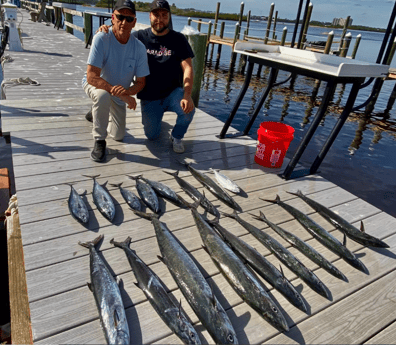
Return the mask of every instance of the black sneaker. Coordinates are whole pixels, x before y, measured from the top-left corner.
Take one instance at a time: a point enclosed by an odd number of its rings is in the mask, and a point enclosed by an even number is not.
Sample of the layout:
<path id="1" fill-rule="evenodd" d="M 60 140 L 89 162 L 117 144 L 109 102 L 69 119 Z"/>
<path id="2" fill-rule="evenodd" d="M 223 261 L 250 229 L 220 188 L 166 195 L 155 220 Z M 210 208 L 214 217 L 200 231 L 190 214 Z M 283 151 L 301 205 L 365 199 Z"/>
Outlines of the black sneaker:
<path id="1" fill-rule="evenodd" d="M 95 144 L 93 149 L 91 153 L 91 159 L 96 162 L 101 162 L 105 159 L 106 153 L 106 141 L 104 140 L 95 140 Z"/>
<path id="2" fill-rule="evenodd" d="M 90 122 L 94 122 L 93 121 L 92 109 L 90 109 L 85 116 L 86 120 Z"/>

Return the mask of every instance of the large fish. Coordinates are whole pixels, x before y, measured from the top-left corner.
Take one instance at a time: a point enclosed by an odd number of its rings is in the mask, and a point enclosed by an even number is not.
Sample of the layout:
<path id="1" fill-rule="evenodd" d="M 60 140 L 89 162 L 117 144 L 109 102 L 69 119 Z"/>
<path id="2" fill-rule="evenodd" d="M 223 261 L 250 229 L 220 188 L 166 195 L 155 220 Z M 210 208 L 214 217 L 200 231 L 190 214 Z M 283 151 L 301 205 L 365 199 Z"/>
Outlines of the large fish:
<path id="1" fill-rule="evenodd" d="M 174 177 L 179 185 L 185 193 L 189 195 L 194 201 L 196 201 L 200 200 L 200 205 L 207 211 L 216 217 L 220 217 L 220 214 L 216 207 L 202 194 L 193 186 L 189 183 L 178 176 L 179 172 L 180 171 L 175 171 L 177 172 L 173 173 L 165 171 L 164 172 Z"/>
<path id="2" fill-rule="evenodd" d="M 340 271 L 330 262 L 325 258 L 311 246 L 293 234 L 268 220 L 260 210 L 260 216 L 251 215 L 255 218 L 264 222 L 269 226 L 284 239 L 292 245 L 303 254 L 316 264 L 321 267 L 334 276 L 345 281 L 348 281 L 344 274 Z"/>
<path id="3" fill-rule="evenodd" d="M 335 227 L 340 230 L 344 233 L 351 239 L 365 246 L 369 246 L 383 248 L 389 248 L 389 245 L 377 238 L 368 234 L 364 230 L 364 226 L 362 221 L 361 224 L 361 230 L 358 229 L 344 219 L 340 216 L 328 208 L 313 200 L 306 196 L 299 190 L 295 193 L 287 192 L 290 194 L 298 196 L 314 209 Z"/>
<path id="4" fill-rule="evenodd" d="M 110 184 L 111 186 L 119 188 L 122 196 L 129 206 L 133 209 L 138 210 L 136 211 L 141 211 L 142 209 L 141 203 L 139 199 L 134 193 L 129 190 L 125 188 L 121 187 L 122 183 L 123 182 L 116 184 Z"/>
<path id="5" fill-rule="evenodd" d="M 130 344 L 130 335 L 124 307 L 120 291 L 116 281 L 103 261 L 96 250 L 96 246 L 103 237 L 102 234 L 92 241 L 84 242 L 77 242 L 81 245 L 89 249 L 90 255 L 90 269 L 91 283 L 88 283 L 88 286 L 94 295 L 105 337 L 108 344 Z"/>
<path id="6" fill-rule="evenodd" d="M 186 344 L 201 344 L 198 334 L 186 316 L 181 308 L 181 305 L 176 305 L 170 297 L 164 284 L 160 279 L 139 257 L 134 250 L 130 249 L 131 238 L 129 236 L 124 242 L 117 242 L 113 239 L 109 242 L 117 247 L 123 249 L 131 266 L 137 282 L 135 285 L 143 291 L 153 308 L 172 331 Z"/>
<path id="7" fill-rule="evenodd" d="M 190 206 L 192 214 L 204 244 L 204 248 L 210 256 L 217 267 L 238 295 L 264 319 L 281 332 L 289 330 L 288 324 L 281 311 L 269 296 L 264 286 L 257 277 L 241 260 L 219 236 L 196 210 L 198 203 Z"/>
<path id="8" fill-rule="evenodd" d="M 217 198 L 223 202 L 228 206 L 238 211 L 242 211 L 241 207 L 237 204 L 231 196 L 213 180 L 209 176 L 192 167 L 190 163 L 184 162 L 180 162 L 185 164 L 192 175 L 206 188 Z"/>
<path id="9" fill-rule="evenodd" d="M 226 216 L 233 218 L 254 236 L 285 265 L 306 283 L 309 287 L 322 296 L 330 300 L 331 300 L 331 295 L 327 288 L 315 274 L 304 265 L 289 251 L 272 237 L 244 220 L 235 212 L 231 214 L 222 213 Z"/>
<path id="10" fill-rule="evenodd" d="M 323 245 L 332 251 L 343 259 L 352 266 L 357 269 L 367 274 L 368 274 L 368 271 L 364 264 L 342 243 L 331 234 L 305 214 L 297 209 L 281 201 L 279 196 L 277 195 L 275 200 L 260 199 L 268 202 L 275 203 L 279 205 L 292 215 L 309 233 Z M 345 241 L 345 234 L 344 239 Z"/>
<path id="11" fill-rule="evenodd" d="M 208 221 L 221 235 L 226 243 L 228 243 L 233 250 L 263 278 L 277 290 L 292 304 L 303 312 L 307 312 L 307 307 L 301 295 L 284 275 L 283 272 L 280 271 L 255 249 L 238 237 L 234 235 L 220 225 L 218 219 L 212 221 Z"/>
<path id="12" fill-rule="evenodd" d="M 71 215 L 78 221 L 83 224 L 84 224 L 88 223 L 89 219 L 89 213 L 88 209 L 86 205 L 81 197 L 73 187 L 72 184 L 67 184 L 71 187 L 70 196 L 69 194 L 68 204 Z"/>
<path id="13" fill-rule="evenodd" d="M 171 202 L 177 206 L 184 208 L 185 208 L 185 205 L 175 191 L 168 186 L 160 182 L 144 178 L 142 175 L 138 175 L 140 176 L 136 177 L 142 180 L 151 186 L 158 195 L 162 197 Z"/>
<path id="14" fill-rule="evenodd" d="M 159 258 L 168 268 L 172 276 L 188 302 L 203 325 L 212 337 L 216 344 L 238 344 L 236 333 L 229 319 L 227 314 L 217 299 L 198 267 L 172 234 L 159 220 L 157 215 L 153 214 L 147 214 L 143 212 L 133 211 L 138 215 L 152 221 L 155 230 L 158 243 L 162 256 Z"/>
<path id="15" fill-rule="evenodd" d="M 132 176 L 128 175 L 126 176 L 131 179 L 136 181 L 136 188 L 141 199 L 153 212 L 158 213 L 160 212 L 159 201 L 157 196 L 153 188 L 148 184 L 142 181 L 141 182 L 140 176 L 134 177 L 136 176 Z"/>
<path id="16" fill-rule="evenodd" d="M 90 176 L 88 175 L 83 175 L 83 176 L 91 178 L 94 180 L 93 191 L 92 193 L 93 197 L 93 201 L 102 215 L 111 222 L 114 218 L 115 214 L 115 206 L 113 200 L 110 195 L 95 179 L 101 175 Z"/>
<path id="17" fill-rule="evenodd" d="M 210 171 L 213 172 L 218 183 L 224 188 L 234 193 L 240 193 L 240 189 L 238 185 L 233 181 L 225 175 L 219 172 L 218 170 L 210 168 Z"/>

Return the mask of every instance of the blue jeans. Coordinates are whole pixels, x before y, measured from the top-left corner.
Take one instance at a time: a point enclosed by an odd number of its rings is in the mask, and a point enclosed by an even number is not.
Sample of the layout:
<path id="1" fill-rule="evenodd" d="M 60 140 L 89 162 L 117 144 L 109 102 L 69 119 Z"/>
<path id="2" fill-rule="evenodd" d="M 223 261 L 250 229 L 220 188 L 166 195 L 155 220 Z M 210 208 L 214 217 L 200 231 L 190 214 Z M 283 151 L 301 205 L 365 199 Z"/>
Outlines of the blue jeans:
<path id="1" fill-rule="evenodd" d="M 170 95 L 165 98 L 157 100 L 141 100 L 142 123 L 144 127 L 145 136 L 150 140 L 155 140 L 160 136 L 162 117 L 163 119 L 164 112 L 168 111 L 175 112 L 177 115 L 176 123 L 172 131 L 172 136 L 177 139 L 182 139 L 187 131 L 195 113 L 195 109 L 186 115 L 181 107 L 180 102 L 183 98 L 184 92 L 183 88 L 179 87 L 174 90 Z"/>

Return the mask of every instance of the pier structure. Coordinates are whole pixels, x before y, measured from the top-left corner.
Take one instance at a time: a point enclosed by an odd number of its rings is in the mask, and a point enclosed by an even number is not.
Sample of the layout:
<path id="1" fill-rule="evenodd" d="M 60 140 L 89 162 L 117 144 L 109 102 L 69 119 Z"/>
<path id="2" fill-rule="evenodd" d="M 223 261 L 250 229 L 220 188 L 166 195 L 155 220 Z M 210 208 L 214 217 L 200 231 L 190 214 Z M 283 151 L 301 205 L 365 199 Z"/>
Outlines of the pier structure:
<path id="1" fill-rule="evenodd" d="M 94 163 L 89 157 L 92 146 L 92 125 L 83 118 L 92 103 L 82 90 L 81 80 L 86 68 L 88 51 L 80 40 L 64 31 L 34 21 L 22 21 L 24 52 L 8 52 L 14 60 L 4 64 L 4 79 L 27 77 L 37 81 L 39 85 L 19 85 L 5 90 L 6 98 L 0 101 L 3 131 L 10 136 L 18 209 L 7 222 L 11 311 L 12 344 L 105 343 L 94 298 L 87 285 L 89 281 L 89 252 L 77 243 L 91 240 L 101 234 L 105 237 L 98 250 L 114 276 L 122 279 L 120 286 L 131 336 L 130 344 L 155 343 L 177 344 L 182 343 L 162 321 L 139 288 L 123 251 L 111 245 L 109 240 L 124 241 L 129 235 L 132 239 L 131 247 L 139 256 L 161 279 L 189 316 L 204 343 L 214 343 L 182 295 L 167 268 L 157 257 L 160 253 L 152 223 L 134 215 L 122 198 L 119 189 L 109 184 L 123 182 L 123 187 L 133 190 L 135 183 L 124 175 L 142 175 L 147 178 L 165 183 L 186 199 L 191 200 L 164 171 L 179 171 L 181 177 L 202 191 L 202 186 L 177 161 L 181 159 L 194 160 L 196 168 L 206 172 L 210 168 L 218 168 L 241 187 L 242 193 L 232 196 L 242 209 L 241 217 L 278 240 L 319 277 L 332 294 L 330 300 L 320 296 L 284 266 L 283 273 L 302 295 L 309 310 L 305 313 L 292 306 L 279 292 L 263 281 L 266 288 L 286 318 L 290 331 L 282 334 L 262 318 L 237 295 L 201 246 L 202 242 L 190 211 L 161 200 L 162 215 L 160 219 L 194 259 L 230 318 L 240 343 L 288 344 L 301 343 L 326 344 L 330 343 L 365 344 L 393 343 L 396 336 L 396 285 L 396 219 L 316 174 L 287 181 L 277 176 L 289 162 L 287 158 L 280 169 L 265 168 L 255 163 L 256 138 L 244 137 L 220 140 L 217 136 L 224 124 L 198 108 L 185 140 L 186 152 L 182 155 L 173 154 L 167 134 L 176 119 L 173 113 L 164 114 L 162 138 L 152 143 L 144 138 L 139 106 L 136 111 L 127 110 L 127 134 L 123 142 L 108 140 L 109 153 L 105 163 Z M 278 194 L 282 200 L 306 213 L 342 242 L 343 234 L 302 201 L 288 193 L 299 190 L 328 207 L 358 227 L 364 222 L 366 232 L 383 240 L 389 245 L 388 249 L 371 249 L 348 239 L 346 245 L 367 267 L 369 274 L 358 271 L 320 244 L 289 215 L 278 206 L 267 203 L 259 198 L 274 199 Z M 345 274 L 348 281 L 339 280 L 314 264 L 261 222 L 251 217 L 249 213 L 258 215 L 261 210 L 271 221 L 289 230 L 319 251 Z M 96 180 L 108 189 L 116 205 L 116 216 L 113 222 L 107 221 L 95 207 L 92 197 L 93 180 L 83 175 L 100 175 Z M 232 219 L 221 217 L 220 224 L 255 248 L 278 268 L 280 263 L 264 246 Z M 70 215 L 67 203 L 70 191 L 71 183 L 88 205 L 91 220 L 85 227 Z M 233 212 L 208 192 L 207 197 L 223 212 Z"/>

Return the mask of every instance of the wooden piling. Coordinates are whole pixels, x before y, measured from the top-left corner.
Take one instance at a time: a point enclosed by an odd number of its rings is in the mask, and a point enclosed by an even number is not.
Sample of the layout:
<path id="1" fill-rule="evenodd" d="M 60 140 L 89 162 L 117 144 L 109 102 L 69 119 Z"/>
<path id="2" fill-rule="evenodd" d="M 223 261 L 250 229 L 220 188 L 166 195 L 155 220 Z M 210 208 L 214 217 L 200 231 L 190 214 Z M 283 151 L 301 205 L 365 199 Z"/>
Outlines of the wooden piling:
<path id="1" fill-rule="evenodd" d="M 241 28 L 243 19 L 244 5 L 243 1 L 242 3 L 241 1 L 240 11 L 238 23 L 239 23 L 239 27 Z"/>
<path id="2" fill-rule="evenodd" d="M 352 34 L 349 32 L 350 33 L 346 34 L 342 42 L 342 47 L 341 47 L 339 56 L 342 57 L 346 57 L 347 55 L 348 50 L 352 39 Z"/>
<path id="3" fill-rule="evenodd" d="M 247 17 L 247 25 L 244 36 L 244 41 L 245 39 L 245 37 L 249 35 L 250 24 L 251 16 L 251 12 L 249 9 Z"/>
<path id="4" fill-rule="evenodd" d="M 307 32 L 309 27 L 309 24 L 312 13 L 313 8 L 313 4 L 311 3 L 310 2 L 308 9 L 306 21 L 305 21 L 303 30 L 302 39 L 299 47 L 297 48 L 302 49 L 303 45 L 306 41 Z"/>
<path id="5" fill-rule="evenodd" d="M 353 59 L 355 59 L 356 55 L 361 39 L 361 34 L 358 34 L 356 38 L 356 39 L 353 51 L 351 57 Z"/>
<path id="6" fill-rule="evenodd" d="M 211 33 L 212 27 L 212 23 L 210 20 L 208 26 L 207 40 L 206 47 L 205 58 L 205 62 L 206 64 L 208 54 L 209 44 Z"/>
<path id="7" fill-rule="evenodd" d="M 215 16 L 214 28 L 213 35 L 216 35 L 217 30 L 218 20 L 220 8 L 220 2 L 217 2 L 217 6 Z"/>
<path id="8" fill-rule="evenodd" d="M 233 48 L 238 39 L 240 30 L 240 26 L 239 23 L 236 23 L 235 26 L 235 31 L 233 43 L 231 56 L 230 63 L 230 70 L 231 72 L 234 68 L 237 55 L 238 54 L 234 53 Z"/>
<path id="9" fill-rule="evenodd" d="M 199 21 L 197 25 L 197 29 L 200 33 L 201 29 L 201 25 L 202 19 L 201 18 L 197 20 Z"/>
<path id="10" fill-rule="evenodd" d="M 282 33 L 282 35 L 280 43 L 281 46 L 284 46 L 286 41 L 287 31 L 287 27 L 284 27 Z"/>
<path id="11" fill-rule="evenodd" d="M 264 40 L 264 44 L 267 44 L 269 35 L 270 33 L 271 24 L 274 10 L 275 5 L 273 2 L 270 7 L 270 10 L 267 23 L 267 27 L 265 36 Z"/>
<path id="12" fill-rule="evenodd" d="M 278 11 L 275 11 L 275 14 L 273 28 L 273 32 L 272 39 L 275 40 L 276 40 L 277 36 L 276 35 L 276 28 L 278 15 Z"/>
<path id="13" fill-rule="evenodd" d="M 92 29 L 93 31 L 92 22 L 92 15 L 86 12 L 84 12 L 84 41 L 86 45 L 87 46 L 91 37 L 92 34 L 93 36 Z"/>
<path id="14" fill-rule="evenodd" d="M 188 26 L 192 26 L 191 25 L 192 20 L 189 16 L 188 21 Z"/>
<path id="15" fill-rule="evenodd" d="M 216 60 L 216 64 L 215 68 L 218 68 L 219 63 L 221 55 L 222 47 L 221 43 L 220 45 L 219 43 L 218 48 Z M 220 29 L 220 33 L 219 37 L 222 38 L 223 38 L 224 34 L 225 24 L 225 22 L 222 22 L 221 25 Z"/>
<path id="16" fill-rule="evenodd" d="M 347 16 L 343 29 L 340 40 L 339 49 L 340 51 L 341 49 L 343 40 L 345 36 L 349 25 L 350 17 L 351 16 Z"/>

